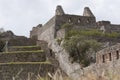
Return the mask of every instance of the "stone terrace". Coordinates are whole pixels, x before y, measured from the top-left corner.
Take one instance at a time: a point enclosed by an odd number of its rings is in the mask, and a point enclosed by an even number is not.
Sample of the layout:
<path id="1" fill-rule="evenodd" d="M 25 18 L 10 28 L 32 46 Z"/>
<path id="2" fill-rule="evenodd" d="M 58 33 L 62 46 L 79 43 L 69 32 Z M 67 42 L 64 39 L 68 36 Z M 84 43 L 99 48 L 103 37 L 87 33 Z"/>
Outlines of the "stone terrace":
<path id="1" fill-rule="evenodd" d="M 0 80 L 13 80 L 13 77 L 16 80 L 27 80 L 28 78 L 28 77 L 32 79 L 30 80 L 35 80 L 36 77 L 34 76 L 40 75 L 42 77 L 48 76 L 47 75 L 48 72 L 54 72 L 55 68 L 54 67 L 51 63 L 51 62 L 47 60 L 46 55 L 47 54 L 43 49 L 42 51 L 40 46 L 12 46 L 14 47 L 10 47 L 8 52 L 6 52 L 0 53 Z"/>

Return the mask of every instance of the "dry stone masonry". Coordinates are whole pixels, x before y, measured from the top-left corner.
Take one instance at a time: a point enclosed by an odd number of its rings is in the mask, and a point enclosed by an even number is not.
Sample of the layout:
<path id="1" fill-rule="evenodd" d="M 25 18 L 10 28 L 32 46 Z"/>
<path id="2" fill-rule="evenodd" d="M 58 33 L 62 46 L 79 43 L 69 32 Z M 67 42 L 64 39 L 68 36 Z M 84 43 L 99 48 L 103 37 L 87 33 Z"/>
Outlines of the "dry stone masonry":
<path id="1" fill-rule="evenodd" d="M 55 70 L 55 68 L 51 61 L 47 59 L 49 58 L 47 56 L 49 53 L 49 51 L 45 51 L 40 49 L 43 47 L 37 46 L 11 46 L 8 50 L 8 52 L 4 52 L 0 53 L 0 80 L 26 80 L 30 79 L 31 80 L 35 80 L 36 78 L 36 76 L 46 77 L 48 72 L 53 73 Z M 47 49 L 47 46 L 46 47 Z"/>
<path id="2" fill-rule="evenodd" d="M 117 44 L 111 47 L 106 48 L 98 52 L 97 51 L 96 58 L 96 63 L 99 64 L 104 63 L 108 63 L 112 61 L 113 62 L 119 59 L 120 59 L 120 43 Z"/>
<path id="3" fill-rule="evenodd" d="M 109 76 L 113 74 L 107 74 L 115 71 L 115 72 L 113 75 L 119 74 L 120 70 L 120 66 L 119 51 L 119 44 L 116 45 L 109 48 L 104 49 L 97 53 L 96 58 L 96 63 L 91 65 L 87 67 L 82 69 L 80 65 L 76 63 L 70 63 L 69 58 L 69 56 L 65 50 L 59 45 L 57 43 L 55 39 L 60 38 L 64 38 L 66 31 L 65 33 L 65 29 L 62 29 L 61 26 L 63 26 L 65 24 L 71 24 L 73 25 L 72 28 L 75 29 L 81 30 L 86 29 L 97 29 L 102 31 L 103 33 L 108 32 L 108 33 L 115 32 L 120 33 L 120 25 L 116 24 L 111 24 L 111 22 L 109 21 L 100 21 L 96 22 L 96 18 L 92 12 L 89 8 L 90 7 L 85 7 L 84 10 L 83 15 L 79 15 L 67 14 L 65 13 L 61 6 L 57 6 L 55 13 L 55 15 L 45 24 L 40 27 L 38 31 L 34 31 L 34 29 L 32 29 L 30 34 L 32 38 L 32 36 L 34 33 L 38 40 L 42 40 L 47 42 L 49 47 L 50 48 L 54 51 L 55 55 L 58 60 L 61 67 L 67 74 L 67 75 L 71 77 L 75 80 L 94 80 L 94 79 L 99 80 L 106 80 L 106 75 Z M 91 79 L 90 76 L 94 77 Z M 37 29 L 39 28 L 35 27 L 33 27 Z M 116 80 L 119 80 L 120 78 L 119 79 Z M 110 80 L 109 78 L 108 80 Z"/>
<path id="4" fill-rule="evenodd" d="M 32 29 L 30 32 L 30 39 L 27 38 L 23 36 L 17 36 L 10 32 L 9 33 L 9 34 L 6 33 L 2 34 L 3 40 L 8 40 L 10 43 L 10 48 L 8 48 L 8 52 L 6 52 L 0 53 L 0 80 L 28 80 L 28 77 L 31 77 L 31 80 L 35 79 L 36 77 L 34 76 L 39 75 L 43 77 L 45 77 L 48 72 L 54 72 L 59 65 L 65 73 L 73 79 L 76 80 L 105 80 L 109 77 L 106 76 L 116 75 L 120 75 L 120 43 L 119 43 L 115 45 L 104 49 L 96 53 L 96 63 L 92 64 L 86 68 L 82 68 L 79 63 L 71 63 L 69 59 L 69 55 L 68 54 L 62 46 L 57 43 L 56 39 L 60 38 L 64 38 L 66 32 L 67 31 L 61 27 L 65 24 L 73 24 L 72 29 L 76 29 L 80 30 L 87 29 L 98 29 L 104 32 L 104 33 L 107 32 L 111 33 L 112 32 L 116 32 L 120 33 L 120 25 L 115 24 L 111 24 L 111 22 L 109 21 L 100 21 L 96 22 L 96 18 L 92 12 L 89 8 L 90 7 L 85 7 L 84 10 L 83 15 L 80 15 L 66 14 L 60 5 L 56 7 L 55 14 L 45 25 L 40 24 Z M 29 46 L 31 45 L 35 45 L 35 41 L 37 42 L 37 46 Z M 120 77 L 118 76 L 116 80 L 120 80 Z M 108 79 L 106 80 L 113 80 L 112 79 L 112 78 Z M 9 36 L 7 38 L 6 34 L 7 35 Z M 62 40 L 61 45 L 63 42 Z M 56 58 L 57 60 L 53 59 Z"/>
<path id="5" fill-rule="evenodd" d="M 73 26 L 73 29 L 81 29 L 79 30 L 86 29 L 98 29 L 104 32 L 120 32 L 120 25 L 116 24 L 111 24 L 111 22 L 109 21 L 100 21 L 96 22 L 96 18 L 92 12 L 89 7 L 85 7 L 84 10 L 83 15 L 76 15 L 70 14 L 66 14 L 60 5 L 58 6 L 57 7 L 55 12 L 55 16 L 52 17 L 47 23 L 43 25 L 41 24 L 35 27 L 34 26 L 30 33 L 30 37 L 32 37 L 37 36 L 35 37 L 39 40 L 44 40 L 48 42 L 50 40 L 54 39 L 58 37 L 64 37 L 62 36 L 56 35 L 62 33 L 63 36 L 65 34 L 64 30 L 61 30 L 61 26 L 62 26 L 67 23 L 70 24 L 74 25 Z"/>

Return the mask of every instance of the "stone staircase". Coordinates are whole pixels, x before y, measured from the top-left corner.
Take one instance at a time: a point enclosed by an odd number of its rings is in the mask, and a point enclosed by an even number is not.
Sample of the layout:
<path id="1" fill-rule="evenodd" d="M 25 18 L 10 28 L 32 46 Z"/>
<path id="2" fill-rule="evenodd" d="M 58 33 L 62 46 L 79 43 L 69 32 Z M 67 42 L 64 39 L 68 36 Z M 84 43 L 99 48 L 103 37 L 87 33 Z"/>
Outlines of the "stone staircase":
<path id="1" fill-rule="evenodd" d="M 56 70 L 55 69 L 51 62 L 46 58 L 47 52 L 43 50 L 42 50 L 40 46 L 13 46 L 8 49 L 8 52 L 4 52 L 0 53 L 0 80 L 35 80 L 37 75 L 40 75 L 42 77 L 46 77 L 48 72 L 52 73 Z"/>

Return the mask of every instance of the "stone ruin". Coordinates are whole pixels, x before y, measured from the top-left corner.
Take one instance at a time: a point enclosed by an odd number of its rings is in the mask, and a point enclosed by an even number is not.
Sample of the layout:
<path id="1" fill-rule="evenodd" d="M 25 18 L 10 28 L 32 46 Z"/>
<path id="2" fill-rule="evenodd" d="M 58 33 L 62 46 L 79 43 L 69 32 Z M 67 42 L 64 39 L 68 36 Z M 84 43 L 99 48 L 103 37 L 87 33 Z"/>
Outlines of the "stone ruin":
<path id="1" fill-rule="evenodd" d="M 96 18 L 92 12 L 88 7 L 85 7 L 84 10 L 83 15 L 79 15 L 67 14 L 65 13 L 61 6 L 57 6 L 55 13 L 55 15 L 45 24 L 44 25 L 40 24 L 32 29 L 30 32 L 30 39 L 27 38 L 23 36 L 17 36 L 10 32 L 9 33 L 9 38 L 4 36 L 8 34 L 6 32 L 5 35 L 1 36 L 6 40 L 13 40 L 9 49 L 9 52 L 4 53 L 0 53 L 0 79 L 3 80 L 13 80 L 13 78 L 16 78 L 16 80 L 26 80 L 29 75 L 32 78 L 30 79 L 35 79 L 35 77 L 38 73 L 39 74 L 43 77 L 45 77 L 48 72 L 53 72 L 59 67 L 59 63 L 55 59 L 55 55 L 53 51 L 47 47 L 47 42 L 49 42 L 56 38 L 60 38 L 64 37 L 65 33 L 65 30 L 63 30 L 62 31 L 61 26 L 67 23 L 73 25 L 73 29 L 81 29 L 79 30 L 86 29 L 98 29 L 104 32 L 110 32 L 108 33 L 115 32 L 119 32 L 120 30 L 120 25 L 115 24 L 111 24 L 111 22 L 109 21 L 100 21 L 96 22 Z M 114 61 L 115 63 L 120 63 L 120 44 L 117 44 L 117 45 L 110 47 L 104 49 L 98 52 L 96 56 L 96 63 L 86 68 L 84 68 L 84 74 L 90 73 L 90 75 L 92 71 L 96 75 L 98 71 L 101 74 L 102 71 L 107 70 L 108 67 L 106 66 L 111 66 L 112 63 L 112 66 Z M 35 45 L 35 41 L 31 41 L 31 39 L 35 40 L 37 40 L 37 46 Z M 116 67 L 114 68 L 120 67 L 119 64 L 118 64 L 114 66 Z M 38 50 L 44 50 L 44 52 L 37 52 Z M 110 67 L 109 71 L 110 70 L 113 68 L 113 65 L 111 69 L 111 67 Z M 26 49 L 21 48 L 24 47 L 25 47 L 26 45 Z M 28 46 L 32 46 L 33 48 L 28 47 Z M 19 42 L 15 43 L 17 39 L 17 41 Z M 49 60 L 51 62 L 46 62 Z M 105 63 L 110 63 L 110 65 L 108 64 Z M 82 75 L 81 72 L 80 75 Z"/>
<path id="2" fill-rule="evenodd" d="M 47 47 L 47 43 L 44 41 L 38 41 L 34 38 L 28 38 L 24 36 L 19 36 L 15 35 L 12 31 L 5 31 L 7 32 L 3 32 L 0 36 L 0 39 L 4 41 L 8 41 L 8 43 L 4 49 L 4 51 L 2 52 L 0 52 L 0 80 L 30 80 L 34 80 L 38 77 L 40 76 L 43 77 L 47 77 L 48 72 L 50 73 L 54 73 L 58 67 L 58 65 L 59 65 L 57 61 L 54 57 L 54 53 Z M 37 42 L 37 46 L 36 44 Z"/>
<path id="3" fill-rule="evenodd" d="M 55 15 L 45 24 L 44 25 L 40 24 L 38 26 L 34 27 L 33 28 L 30 32 L 30 37 L 33 38 L 31 37 L 35 37 L 39 40 L 44 40 L 48 42 L 48 41 L 58 37 L 58 38 L 62 38 L 64 36 L 65 32 L 64 30 L 61 30 L 61 26 L 67 23 L 70 24 L 74 25 L 73 26 L 73 29 L 81 29 L 79 30 L 86 29 L 98 29 L 104 32 L 110 32 L 108 33 L 114 32 L 118 32 L 119 34 L 120 29 L 120 25 L 116 24 L 111 24 L 111 22 L 109 21 L 100 21 L 96 22 L 96 18 L 92 12 L 89 7 L 85 7 L 84 10 L 83 15 L 76 15 L 70 14 L 66 14 L 60 5 L 58 5 L 55 11 Z"/>
<path id="4" fill-rule="evenodd" d="M 89 7 L 85 7 L 84 10 L 83 15 L 80 15 L 66 14 L 60 5 L 56 7 L 55 14 L 55 15 L 47 22 L 43 25 L 39 27 L 38 26 L 33 28 L 30 33 L 30 36 L 31 38 L 35 36 L 37 39 L 41 41 L 41 40 L 45 41 L 49 43 L 52 43 L 53 40 L 59 38 L 64 38 L 65 34 L 65 30 L 61 28 L 64 24 L 73 24 L 72 29 L 84 30 L 85 29 L 97 29 L 103 32 L 104 33 L 110 33 L 115 32 L 120 33 L 120 25 L 116 24 L 113 24 L 109 21 L 103 21 L 105 20 L 99 21 L 97 23 L 96 18 L 92 12 Z M 80 78 L 80 80 L 81 80 L 86 79 L 88 76 L 88 80 L 89 80 L 89 75 L 95 76 L 96 78 L 96 80 L 105 80 L 100 77 L 104 74 L 103 73 L 107 74 L 107 71 L 111 73 L 111 72 L 115 71 L 115 74 L 112 75 L 114 75 L 119 74 L 118 70 L 120 70 L 120 64 L 119 66 L 120 61 L 119 56 L 120 58 L 120 52 L 119 54 L 120 48 L 120 44 L 117 44 L 117 45 L 110 47 L 104 49 L 100 51 L 96 54 L 96 63 L 93 64 L 87 67 L 82 69 L 82 70 L 77 66 L 73 67 L 71 63 L 71 65 L 66 63 L 65 65 L 59 62 L 62 66 L 63 70 L 67 70 L 65 71 L 69 73 L 67 74 L 70 76 L 74 76 L 75 78 L 73 79 L 77 80 L 75 79 L 79 80 L 78 77 L 82 77 Z M 65 66 L 66 64 L 69 68 L 65 68 Z M 119 38 L 115 43 L 118 43 Z M 62 54 L 61 52 L 62 57 L 66 57 Z M 59 50 L 55 50 L 59 52 L 57 53 L 60 53 Z M 73 74 L 72 71 L 71 73 L 68 71 L 71 71 L 73 70 Z M 76 72 L 74 74 L 74 71 L 78 71 Z M 86 77 L 82 79 L 81 79 L 83 77 Z M 73 69 L 69 69 L 70 67 L 71 68 Z M 110 41 L 108 40 L 107 40 L 108 42 Z M 53 50 L 55 48 L 54 46 Z M 79 71 L 80 69 L 80 73 Z M 77 77 L 75 77 L 76 75 Z M 92 78 L 91 80 L 93 80 Z"/>
<path id="5" fill-rule="evenodd" d="M 96 62 L 97 64 L 106 63 L 113 62 L 119 59 L 120 59 L 120 43 L 117 44 L 113 46 L 109 47 L 108 47 L 96 53 Z"/>

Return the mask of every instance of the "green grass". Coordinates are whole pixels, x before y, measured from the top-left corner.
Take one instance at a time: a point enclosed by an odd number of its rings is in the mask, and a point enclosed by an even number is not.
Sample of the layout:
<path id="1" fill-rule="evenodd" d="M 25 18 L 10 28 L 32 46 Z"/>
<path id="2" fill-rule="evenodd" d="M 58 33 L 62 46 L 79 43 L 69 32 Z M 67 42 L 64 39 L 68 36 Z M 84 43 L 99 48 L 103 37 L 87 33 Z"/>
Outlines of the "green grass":
<path id="1" fill-rule="evenodd" d="M 25 53 L 41 53 L 45 51 L 43 50 L 38 50 L 34 51 L 20 51 L 8 52 L 3 52 L 0 54 L 12 54 Z"/>
<path id="2" fill-rule="evenodd" d="M 19 65 L 22 64 L 20 65 L 24 64 L 22 65 L 33 64 L 31 65 L 40 64 L 51 64 L 51 62 L 50 61 L 47 61 L 43 62 L 12 62 L 4 63 L 0 63 L 0 65 Z"/>
<path id="3" fill-rule="evenodd" d="M 91 29 L 87 30 L 72 30 L 68 31 L 66 37 L 70 37 L 78 35 L 84 36 L 88 37 L 86 36 L 90 36 L 93 37 L 91 36 L 96 37 L 101 37 L 99 36 L 104 37 L 112 38 L 116 38 L 120 37 L 120 34 L 116 32 L 106 33 L 104 33 L 96 29 Z"/>
<path id="4" fill-rule="evenodd" d="M 36 48 L 41 46 L 12 46 L 12 48 Z"/>

